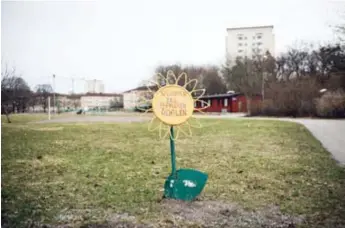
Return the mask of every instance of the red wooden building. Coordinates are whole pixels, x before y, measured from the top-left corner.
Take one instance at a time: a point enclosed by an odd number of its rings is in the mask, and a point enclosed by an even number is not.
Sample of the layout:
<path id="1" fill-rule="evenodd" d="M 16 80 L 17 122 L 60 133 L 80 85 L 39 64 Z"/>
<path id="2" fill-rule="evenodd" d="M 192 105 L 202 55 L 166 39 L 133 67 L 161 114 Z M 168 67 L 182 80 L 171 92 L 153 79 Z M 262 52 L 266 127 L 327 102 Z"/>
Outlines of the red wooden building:
<path id="1" fill-rule="evenodd" d="M 200 100 L 202 100 L 206 102 L 211 106 L 203 110 L 205 112 L 225 112 L 223 113 L 230 112 L 247 112 L 247 100 L 245 96 L 241 93 L 231 93 L 227 94 L 206 95 L 200 98 Z M 261 96 L 256 96 L 252 98 L 252 104 L 256 102 L 260 102 L 261 100 Z M 201 108 L 203 104 L 202 102 L 197 102 L 196 104 L 196 108 Z"/>

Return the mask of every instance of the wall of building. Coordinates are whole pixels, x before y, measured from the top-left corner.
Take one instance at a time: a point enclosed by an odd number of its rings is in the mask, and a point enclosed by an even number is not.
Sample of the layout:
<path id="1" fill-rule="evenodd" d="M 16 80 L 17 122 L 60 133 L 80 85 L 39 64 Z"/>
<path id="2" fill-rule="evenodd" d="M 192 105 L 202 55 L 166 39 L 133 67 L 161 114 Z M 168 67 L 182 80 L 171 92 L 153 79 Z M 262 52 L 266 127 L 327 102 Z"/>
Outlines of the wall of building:
<path id="1" fill-rule="evenodd" d="M 259 49 L 259 54 L 265 54 L 266 51 L 269 51 L 273 57 L 275 54 L 275 38 L 273 32 L 273 26 L 264 26 L 260 27 L 251 27 L 235 29 L 231 28 L 227 29 L 226 44 L 226 53 L 228 57 L 233 63 L 237 57 L 243 57 L 247 56 L 248 58 L 252 59 L 256 52 L 252 51 Z"/>
<path id="2" fill-rule="evenodd" d="M 123 93 L 123 99 L 124 109 L 127 110 L 135 110 L 135 107 L 138 105 L 139 101 L 146 97 L 150 96 L 152 94 L 147 90 L 135 90 L 131 91 Z"/>
<path id="3" fill-rule="evenodd" d="M 136 105 L 136 101 L 138 100 L 138 94 L 134 91 L 129 92 L 123 93 L 123 99 L 124 109 L 127 110 L 134 110 Z"/>
<path id="4" fill-rule="evenodd" d="M 247 112 L 247 100 L 245 96 L 243 95 L 237 95 L 237 96 L 222 98 L 211 98 L 201 99 L 210 104 L 210 108 L 209 106 L 208 108 L 203 110 L 205 112 L 219 112 L 217 113 L 226 112 Z M 252 103 L 258 102 L 262 101 L 260 96 L 256 96 L 252 98 Z M 200 103 L 198 104 L 197 102 L 196 107 L 201 107 Z"/>
<path id="5" fill-rule="evenodd" d="M 106 96 L 102 95 L 98 96 L 94 95 L 95 96 L 86 95 L 85 96 L 81 96 L 80 101 L 82 109 L 83 108 L 87 108 L 104 107 L 108 107 L 110 106 L 110 102 L 114 100 L 119 101 L 120 101 L 121 97 L 119 96 Z"/>

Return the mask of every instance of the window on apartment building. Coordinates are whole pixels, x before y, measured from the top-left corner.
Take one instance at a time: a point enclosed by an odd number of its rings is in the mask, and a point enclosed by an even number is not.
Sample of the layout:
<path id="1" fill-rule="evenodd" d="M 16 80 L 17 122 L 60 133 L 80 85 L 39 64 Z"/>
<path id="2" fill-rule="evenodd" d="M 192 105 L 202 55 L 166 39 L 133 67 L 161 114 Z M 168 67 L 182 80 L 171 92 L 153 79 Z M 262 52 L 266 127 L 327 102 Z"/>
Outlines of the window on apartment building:
<path id="1" fill-rule="evenodd" d="M 262 42 L 257 42 L 257 45 L 262 45 Z"/>
<path id="2" fill-rule="evenodd" d="M 247 40 L 247 37 L 244 37 L 244 40 Z"/>
<path id="3" fill-rule="evenodd" d="M 256 35 L 257 39 L 261 39 L 262 37 L 262 33 L 257 33 Z"/>
<path id="4" fill-rule="evenodd" d="M 243 45 L 247 46 L 247 43 L 246 43 Z"/>
<path id="5" fill-rule="evenodd" d="M 242 53 L 243 51 L 244 50 L 240 49 L 239 48 L 238 53 Z"/>
<path id="6" fill-rule="evenodd" d="M 238 46 L 242 46 L 243 44 L 242 43 L 238 43 Z"/>
<path id="7" fill-rule="evenodd" d="M 242 36 L 238 36 L 238 39 L 241 40 L 244 38 Z"/>

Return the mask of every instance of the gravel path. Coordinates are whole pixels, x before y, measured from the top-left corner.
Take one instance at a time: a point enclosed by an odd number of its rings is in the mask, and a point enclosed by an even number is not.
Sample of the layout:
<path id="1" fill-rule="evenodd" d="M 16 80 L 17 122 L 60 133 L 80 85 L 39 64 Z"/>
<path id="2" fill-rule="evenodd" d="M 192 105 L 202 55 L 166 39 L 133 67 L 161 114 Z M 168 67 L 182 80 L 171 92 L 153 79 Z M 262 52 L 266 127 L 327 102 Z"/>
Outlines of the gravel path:
<path id="1" fill-rule="evenodd" d="M 264 119 L 271 120 L 290 121 L 302 124 L 312 133 L 314 137 L 318 139 L 327 150 L 333 155 L 334 159 L 338 161 L 340 164 L 345 166 L 345 119 L 319 119 L 297 118 L 284 118 L 262 117 L 249 117 L 251 118 L 241 116 L 241 114 L 234 114 L 232 115 L 208 115 L 200 117 L 202 118 L 235 118 L 258 119 L 262 120 Z"/>
<path id="2" fill-rule="evenodd" d="M 304 125 L 323 145 L 328 151 L 332 153 L 333 156 L 340 164 L 345 165 L 345 120 L 336 120 L 314 119 L 292 119 L 292 121 L 300 123 Z"/>
<path id="3" fill-rule="evenodd" d="M 284 121 L 290 121 L 302 124 L 311 132 L 314 137 L 318 139 L 327 150 L 332 154 L 334 159 L 340 163 L 341 165 L 345 166 L 345 119 L 319 119 L 297 118 L 254 118 L 257 119 L 268 119 Z"/>

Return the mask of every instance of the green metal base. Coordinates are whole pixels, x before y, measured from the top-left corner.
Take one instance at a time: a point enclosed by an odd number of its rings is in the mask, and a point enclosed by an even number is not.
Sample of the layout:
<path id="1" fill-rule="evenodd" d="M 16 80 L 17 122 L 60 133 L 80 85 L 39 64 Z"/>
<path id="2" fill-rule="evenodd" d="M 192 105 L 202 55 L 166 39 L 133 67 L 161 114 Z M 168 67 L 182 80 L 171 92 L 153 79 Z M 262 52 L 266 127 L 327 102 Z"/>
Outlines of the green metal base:
<path id="1" fill-rule="evenodd" d="M 202 191 L 206 184 L 208 178 L 207 174 L 197 170 L 189 169 L 178 169 L 175 175 L 172 174 L 166 179 L 164 187 L 164 197 L 169 198 L 181 200 L 188 201 L 194 200 Z"/>

